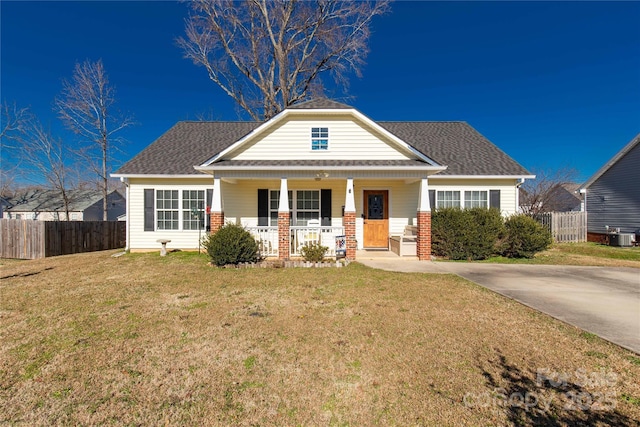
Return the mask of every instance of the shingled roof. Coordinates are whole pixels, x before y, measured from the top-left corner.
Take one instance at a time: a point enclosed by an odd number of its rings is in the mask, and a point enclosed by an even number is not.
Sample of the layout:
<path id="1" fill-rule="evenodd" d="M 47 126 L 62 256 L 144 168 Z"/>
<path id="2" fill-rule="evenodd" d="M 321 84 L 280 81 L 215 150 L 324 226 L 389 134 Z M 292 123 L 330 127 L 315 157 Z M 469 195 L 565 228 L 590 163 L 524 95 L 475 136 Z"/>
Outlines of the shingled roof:
<path id="1" fill-rule="evenodd" d="M 381 126 L 425 155 L 448 168 L 438 175 L 505 175 L 516 176 L 531 175 L 528 171 L 465 122 L 376 122 Z M 193 167 L 202 164 L 260 126 L 261 122 L 179 122 L 139 154 L 120 168 L 114 175 L 201 175 Z M 326 99 L 318 99 L 294 105 L 288 109 L 353 109 L 353 107 Z M 226 167 L 237 166 L 292 166 L 291 161 L 269 161 L 244 161 L 224 160 L 215 164 Z M 384 166 L 363 160 L 351 166 Z M 303 167 L 315 162 L 306 160 L 293 162 Z M 408 161 L 405 166 L 425 165 L 419 161 Z M 386 166 L 401 166 L 387 161 Z M 337 166 L 349 166 L 332 162 Z M 315 163 L 320 167 L 329 165 Z"/>
<path id="2" fill-rule="evenodd" d="M 354 109 L 354 107 L 325 98 L 319 98 L 311 100 L 298 103 L 287 107 L 287 109 Z"/>

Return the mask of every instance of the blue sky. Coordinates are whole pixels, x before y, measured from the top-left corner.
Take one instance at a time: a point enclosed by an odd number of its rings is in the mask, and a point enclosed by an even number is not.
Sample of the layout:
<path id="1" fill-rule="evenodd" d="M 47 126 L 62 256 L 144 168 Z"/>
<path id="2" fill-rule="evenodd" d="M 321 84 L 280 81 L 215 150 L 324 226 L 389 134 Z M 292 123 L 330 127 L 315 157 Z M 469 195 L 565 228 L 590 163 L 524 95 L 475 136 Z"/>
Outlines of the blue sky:
<path id="1" fill-rule="evenodd" d="M 351 104 L 373 120 L 465 120 L 528 169 L 576 168 L 584 181 L 640 131 L 640 2 L 393 2 L 391 14 L 375 19 L 369 54 L 362 78 L 352 77 L 347 99 L 337 92 L 336 99 Z M 130 159 L 179 120 L 196 119 L 201 113 L 219 120 L 243 120 L 233 102 L 207 77 L 205 70 L 184 59 L 174 40 L 183 33 L 187 4 L 168 2 L 16 2 L 0 1 L 0 96 L 4 100 L 29 107 L 56 132 L 64 132 L 51 108 L 63 78 L 70 78 L 76 61 L 103 59 L 112 84 L 116 87 L 119 108 L 134 115 L 138 125 L 122 134 L 128 141 L 120 161 Z"/>

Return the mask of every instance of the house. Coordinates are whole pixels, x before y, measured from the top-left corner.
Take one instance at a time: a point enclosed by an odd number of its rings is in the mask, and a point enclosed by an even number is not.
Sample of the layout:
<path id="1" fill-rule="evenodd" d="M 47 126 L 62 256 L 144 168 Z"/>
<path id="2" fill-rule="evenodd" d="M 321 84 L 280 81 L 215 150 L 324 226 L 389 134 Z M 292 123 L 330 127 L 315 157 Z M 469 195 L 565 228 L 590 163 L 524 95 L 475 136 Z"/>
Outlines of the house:
<path id="1" fill-rule="evenodd" d="M 351 106 L 325 99 L 316 99 L 291 106 L 266 122 L 179 122 L 115 173 L 127 186 L 127 246 L 132 251 L 159 249 L 158 239 L 170 239 L 172 248 L 197 249 L 200 234 L 205 227 L 214 232 L 227 221 L 242 224 L 257 238 L 263 254 L 284 259 L 297 256 L 304 241 L 315 240 L 334 250 L 336 236 L 345 235 L 347 258 L 354 259 L 358 249 L 389 249 L 389 236 L 402 235 L 407 225 L 417 226 L 417 258 L 431 259 L 431 207 L 496 207 L 506 215 L 515 213 L 518 205 L 518 186 L 531 174 L 465 122 L 375 122 Z"/>
<path id="2" fill-rule="evenodd" d="M 535 191 L 531 193 L 521 187 L 519 190 L 520 212 L 528 214 L 540 212 L 575 212 L 583 210 L 583 204 L 581 195 L 579 192 L 580 184 L 569 182 L 563 183 L 555 183 L 543 191 Z"/>
<path id="3" fill-rule="evenodd" d="M 582 185 L 580 191 L 585 195 L 585 208 L 588 218 L 588 241 L 605 241 L 608 229 L 619 229 L 624 233 L 640 233 L 640 133 L 607 162 L 590 178 Z"/>
<path id="4" fill-rule="evenodd" d="M 9 200 L 9 206 L 5 207 L 4 217 L 12 219 L 29 219 L 45 221 L 54 221 L 67 220 L 63 200 L 59 191 L 38 189 L 33 189 L 16 195 Z M 70 190 L 69 195 L 69 219 L 73 221 L 103 221 L 103 201 L 102 192 L 98 190 Z M 115 189 L 108 194 L 108 221 L 116 220 L 118 216 L 124 214 L 126 210 L 126 203 L 124 197 Z"/>

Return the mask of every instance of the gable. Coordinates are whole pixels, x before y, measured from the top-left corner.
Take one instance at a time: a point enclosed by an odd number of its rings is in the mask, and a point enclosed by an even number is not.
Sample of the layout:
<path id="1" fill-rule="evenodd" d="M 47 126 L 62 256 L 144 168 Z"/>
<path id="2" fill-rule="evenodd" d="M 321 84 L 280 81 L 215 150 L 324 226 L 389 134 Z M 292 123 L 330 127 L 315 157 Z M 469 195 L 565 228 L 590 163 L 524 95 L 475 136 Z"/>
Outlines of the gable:
<path id="1" fill-rule="evenodd" d="M 226 160 L 364 160 L 413 160 L 417 157 L 408 150 L 401 147 L 382 134 L 350 117 L 318 116 L 313 118 L 303 117 L 291 117 L 260 135 L 253 141 L 243 146 L 240 150 L 223 157 Z M 322 128 L 328 130 L 328 146 L 326 150 L 312 150 L 312 128 Z"/>

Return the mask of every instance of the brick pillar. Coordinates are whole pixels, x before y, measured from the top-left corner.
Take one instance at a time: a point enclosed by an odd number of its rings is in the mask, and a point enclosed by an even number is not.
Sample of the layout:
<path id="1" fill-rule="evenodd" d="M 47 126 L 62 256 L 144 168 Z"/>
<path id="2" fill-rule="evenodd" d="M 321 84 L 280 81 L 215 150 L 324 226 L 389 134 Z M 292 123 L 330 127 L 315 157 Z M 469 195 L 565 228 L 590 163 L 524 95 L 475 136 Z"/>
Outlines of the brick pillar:
<path id="1" fill-rule="evenodd" d="M 345 230 L 346 242 L 346 258 L 350 260 L 356 260 L 356 250 L 357 246 L 356 237 L 356 212 L 345 212 L 343 219 L 343 225 Z"/>
<path id="2" fill-rule="evenodd" d="M 417 255 L 419 260 L 431 260 L 431 212 L 429 211 L 424 212 L 418 211 L 417 214 L 417 225 L 418 229 L 417 240 Z"/>
<path id="3" fill-rule="evenodd" d="M 222 212 L 211 212 L 210 217 L 210 233 L 212 234 L 218 231 L 224 224 L 224 213 Z"/>
<path id="4" fill-rule="evenodd" d="M 282 260 L 288 260 L 290 256 L 290 216 L 289 212 L 278 212 L 278 258 Z"/>

